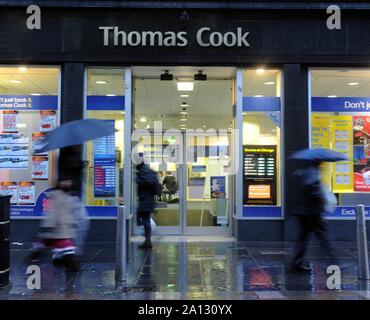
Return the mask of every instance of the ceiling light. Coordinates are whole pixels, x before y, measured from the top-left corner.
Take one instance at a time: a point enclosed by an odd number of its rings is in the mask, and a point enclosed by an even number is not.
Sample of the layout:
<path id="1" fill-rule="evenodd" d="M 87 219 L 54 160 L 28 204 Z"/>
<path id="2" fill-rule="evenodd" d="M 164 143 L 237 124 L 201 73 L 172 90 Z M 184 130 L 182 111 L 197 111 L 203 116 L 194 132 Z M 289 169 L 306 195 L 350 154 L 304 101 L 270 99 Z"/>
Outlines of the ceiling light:
<path id="1" fill-rule="evenodd" d="M 347 83 L 349 86 L 355 86 L 359 84 L 359 82 L 351 82 Z"/>
<path id="2" fill-rule="evenodd" d="M 96 80 L 96 84 L 107 84 L 107 81 L 102 80 L 98 80 L 97 82 Z"/>
<path id="3" fill-rule="evenodd" d="M 116 96 L 116 94 L 107 94 L 105 95 L 111 97 Z"/>
<path id="4" fill-rule="evenodd" d="M 188 107 L 189 106 L 186 102 L 182 102 L 181 106 L 184 107 Z"/>
<path id="5" fill-rule="evenodd" d="M 183 127 L 181 128 L 179 129 L 181 130 L 186 130 L 188 128 Z"/>
<path id="6" fill-rule="evenodd" d="M 186 94 L 182 94 L 182 95 L 179 96 L 185 98 L 186 98 L 190 96 Z"/>
<path id="7" fill-rule="evenodd" d="M 19 84 L 23 82 L 24 81 L 20 80 L 13 79 L 9 81 L 12 83 Z"/>
<path id="8" fill-rule="evenodd" d="M 194 87 L 194 83 L 192 82 L 177 82 L 177 90 L 180 91 L 193 91 Z"/>
<path id="9" fill-rule="evenodd" d="M 263 74 L 265 71 L 265 69 L 263 68 L 258 68 L 256 71 L 257 74 Z"/>
<path id="10" fill-rule="evenodd" d="M 253 96 L 255 97 L 263 97 L 265 95 L 258 94 L 256 95 Z"/>
<path id="11" fill-rule="evenodd" d="M 187 121 L 187 119 L 185 118 L 181 118 L 180 121 Z"/>
<path id="12" fill-rule="evenodd" d="M 41 93 L 30 93 L 31 96 L 41 96 Z"/>
<path id="13" fill-rule="evenodd" d="M 160 76 L 160 80 L 165 81 L 172 81 L 173 79 L 173 75 L 168 72 L 170 71 L 166 70 L 165 70 L 164 74 L 161 74 Z"/>
<path id="14" fill-rule="evenodd" d="M 336 95 L 328 95 L 328 98 L 336 98 L 338 96 Z"/>
<path id="15" fill-rule="evenodd" d="M 18 70 L 21 72 L 26 72 L 28 70 L 27 67 L 21 66 L 22 67 L 18 67 Z"/>
<path id="16" fill-rule="evenodd" d="M 144 123 L 148 122 L 147 121 L 145 117 L 141 117 L 140 120 L 140 122 Z"/>
<path id="17" fill-rule="evenodd" d="M 189 114 L 188 113 L 187 111 L 181 111 L 180 114 L 185 115 Z"/>
<path id="18" fill-rule="evenodd" d="M 202 125 L 203 128 L 206 128 L 206 125 Z"/>
<path id="19" fill-rule="evenodd" d="M 266 85 L 273 85 L 276 83 L 272 81 L 268 81 L 263 83 Z"/>

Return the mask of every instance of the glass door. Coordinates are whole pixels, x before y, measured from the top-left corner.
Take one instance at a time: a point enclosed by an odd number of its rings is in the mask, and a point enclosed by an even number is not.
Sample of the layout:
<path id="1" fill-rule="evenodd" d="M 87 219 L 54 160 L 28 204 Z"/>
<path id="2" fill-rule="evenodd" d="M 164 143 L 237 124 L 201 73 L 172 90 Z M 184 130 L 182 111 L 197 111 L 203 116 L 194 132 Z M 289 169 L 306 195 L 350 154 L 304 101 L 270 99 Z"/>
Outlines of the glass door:
<path id="1" fill-rule="evenodd" d="M 234 82 L 235 68 L 203 68 L 203 80 L 196 80 L 200 70 L 194 67 L 133 67 L 133 76 L 132 143 L 132 155 L 142 156 L 146 164 L 157 173 L 159 179 L 163 186 L 163 191 L 157 198 L 157 207 L 152 216 L 156 224 L 156 234 L 231 234 L 230 213 L 232 209 L 229 203 L 231 198 L 232 176 L 228 171 L 231 164 L 230 135 L 233 130 Z M 137 187 L 135 182 L 136 166 L 132 164 L 132 211 L 134 215 L 134 234 L 141 234 L 141 228 L 136 218 L 137 198 Z"/>
<path id="2" fill-rule="evenodd" d="M 230 177 L 231 163 L 230 150 L 229 146 L 230 142 L 230 134 L 227 130 L 219 132 L 209 130 L 204 132 L 190 133 L 186 134 L 186 167 L 185 191 L 186 206 L 184 218 L 185 233 L 190 234 L 202 234 L 206 233 L 215 234 L 230 234 L 230 217 L 230 190 L 229 192 L 231 181 Z"/>
<path id="3" fill-rule="evenodd" d="M 162 186 L 162 191 L 160 195 L 156 196 L 156 208 L 152 215 L 152 218 L 156 225 L 156 234 L 182 234 L 181 218 L 182 206 L 181 197 L 183 186 L 182 163 L 183 138 L 181 132 L 168 130 L 159 133 L 151 130 L 145 131 L 136 130 L 134 136 L 134 153 L 138 155 L 138 160 L 142 159 L 151 169 L 157 173 L 157 177 Z M 135 182 L 133 183 L 134 205 L 134 212 L 136 212 L 137 204 L 137 186 Z M 135 214 L 136 224 L 136 233 L 140 233 L 140 223 Z M 133 177 L 136 177 L 136 166 L 134 163 L 133 168 Z"/>

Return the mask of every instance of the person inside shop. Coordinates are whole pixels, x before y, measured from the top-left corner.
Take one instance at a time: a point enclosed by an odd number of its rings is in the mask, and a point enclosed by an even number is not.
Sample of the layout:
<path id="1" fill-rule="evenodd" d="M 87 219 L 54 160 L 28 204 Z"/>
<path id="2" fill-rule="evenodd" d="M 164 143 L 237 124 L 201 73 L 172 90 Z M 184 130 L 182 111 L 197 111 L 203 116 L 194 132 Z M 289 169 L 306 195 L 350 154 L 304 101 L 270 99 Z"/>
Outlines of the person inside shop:
<path id="1" fill-rule="evenodd" d="M 171 198 L 178 190 L 178 185 L 175 177 L 173 176 L 171 171 L 167 171 L 166 174 L 165 178 L 163 180 L 163 184 L 164 188 L 163 189 L 163 193 L 168 196 L 167 202 L 171 202 Z"/>
<path id="2" fill-rule="evenodd" d="M 158 173 L 159 177 L 159 183 L 160 183 L 162 187 L 162 191 L 163 191 L 163 181 L 165 177 L 164 173 L 163 171 L 159 171 Z M 162 192 L 158 195 L 158 201 L 162 201 Z"/>
<path id="3" fill-rule="evenodd" d="M 156 203 L 155 199 L 156 195 L 160 195 L 162 190 L 162 186 L 159 182 L 156 172 L 149 168 L 148 164 L 145 164 L 143 158 L 140 163 L 136 167 L 137 171 L 136 176 L 138 202 L 137 215 L 141 222 L 144 228 L 144 232 L 145 240 L 139 247 L 141 249 L 152 249 L 152 244 L 151 237 L 152 233 L 151 218 L 151 214 L 154 212 Z"/>
<path id="4" fill-rule="evenodd" d="M 290 262 L 290 271 L 295 272 L 311 272 L 312 269 L 304 262 L 305 255 L 310 235 L 314 234 L 318 240 L 320 245 L 333 264 L 338 264 L 336 251 L 330 239 L 330 235 L 328 222 L 323 218 L 323 214 L 329 210 L 328 207 L 332 207 L 336 205 L 336 201 L 335 197 L 322 183 L 320 179 L 320 162 L 316 161 L 307 161 L 302 168 L 295 171 L 293 175 L 295 177 L 297 190 L 301 196 L 294 207 L 292 213 L 296 218 L 298 229 L 298 234 L 295 243 L 294 252 Z"/>

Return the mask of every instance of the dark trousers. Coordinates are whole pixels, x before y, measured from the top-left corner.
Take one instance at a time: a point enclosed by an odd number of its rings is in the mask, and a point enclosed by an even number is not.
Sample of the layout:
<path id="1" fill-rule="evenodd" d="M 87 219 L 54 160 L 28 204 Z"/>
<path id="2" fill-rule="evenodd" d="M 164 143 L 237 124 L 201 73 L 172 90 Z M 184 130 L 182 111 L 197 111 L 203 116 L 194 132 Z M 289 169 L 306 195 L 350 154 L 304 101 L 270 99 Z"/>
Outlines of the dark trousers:
<path id="1" fill-rule="evenodd" d="M 137 214 L 141 221 L 142 226 L 143 224 L 144 230 L 144 234 L 146 241 L 151 241 L 151 231 L 152 233 L 151 226 L 151 212 L 149 211 L 138 211 Z"/>
<path id="2" fill-rule="evenodd" d="M 325 255 L 331 257 L 332 263 L 336 264 L 336 255 L 335 250 L 329 236 L 329 227 L 328 222 L 321 217 L 321 215 L 303 215 L 301 216 L 297 216 L 297 221 L 299 228 L 298 236 L 296 240 L 294 252 L 291 262 L 291 266 L 302 266 L 304 261 L 304 257 L 306 252 L 309 239 L 310 235 L 314 234 L 318 240 L 320 245 L 325 251 Z"/>

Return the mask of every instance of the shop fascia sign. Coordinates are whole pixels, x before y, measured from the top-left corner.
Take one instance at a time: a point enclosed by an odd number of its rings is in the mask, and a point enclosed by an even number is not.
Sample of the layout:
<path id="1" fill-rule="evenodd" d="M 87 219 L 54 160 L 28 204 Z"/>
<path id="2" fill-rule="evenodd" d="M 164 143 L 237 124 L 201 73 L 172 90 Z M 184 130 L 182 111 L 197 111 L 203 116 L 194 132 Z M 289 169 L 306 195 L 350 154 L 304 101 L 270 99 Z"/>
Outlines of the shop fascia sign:
<path id="1" fill-rule="evenodd" d="M 100 26 L 99 29 L 102 33 L 103 37 L 103 45 L 106 46 L 149 47 L 186 47 L 189 42 L 189 37 L 188 32 L 184 31 L 174 32 L 176 31 L 126 31 L 122 30 L 117 26 Z M 223 46 L 230 47 L 249 47 L 250 45 L 247 40 L 249 32 L 243 30 L 242 27 L 237 27 L 232 31 L 228 31 L 224 33 L 212 30 L 210 27 L 204 26 L 197 30 L 195 34 L 196 43 L 201 47 L 219 47 Z"/>

